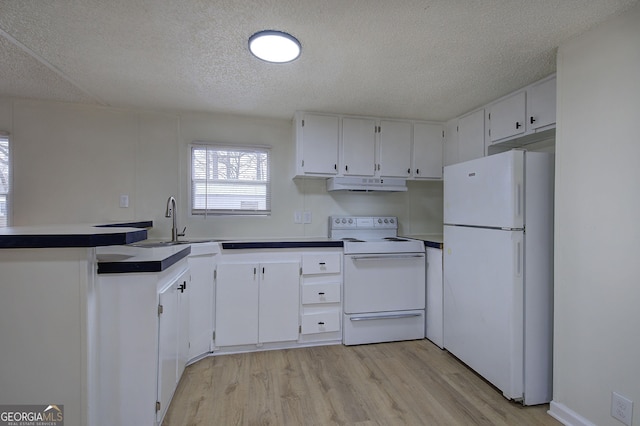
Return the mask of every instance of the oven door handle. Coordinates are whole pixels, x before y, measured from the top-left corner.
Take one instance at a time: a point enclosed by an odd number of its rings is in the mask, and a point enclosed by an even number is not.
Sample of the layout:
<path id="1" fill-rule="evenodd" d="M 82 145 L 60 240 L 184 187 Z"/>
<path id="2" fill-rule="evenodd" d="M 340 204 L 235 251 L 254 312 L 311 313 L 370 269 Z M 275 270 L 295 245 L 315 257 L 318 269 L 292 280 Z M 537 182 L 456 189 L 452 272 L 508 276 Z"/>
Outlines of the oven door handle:
<path id="1" fill-rule="evenodd" d="M 419 313 L 406 313 L 402 314 L 398 314 L 376 315 L 356 316 L 350 317 L 350 321 L 364 321 L 368 320 L 387 319 L 400 319 L 404 318 L 417 317 L 422 315 Z"/>
<path id="2" fill-rule="evenodd" d="M 382 255 L 360 256 L 352 256 L 352 260 L 371 260 L 390 259 L 394 259 L 417 258 L 423 258 L 426 256 L 423 254 L 400 254 L 396 255 Z"/>

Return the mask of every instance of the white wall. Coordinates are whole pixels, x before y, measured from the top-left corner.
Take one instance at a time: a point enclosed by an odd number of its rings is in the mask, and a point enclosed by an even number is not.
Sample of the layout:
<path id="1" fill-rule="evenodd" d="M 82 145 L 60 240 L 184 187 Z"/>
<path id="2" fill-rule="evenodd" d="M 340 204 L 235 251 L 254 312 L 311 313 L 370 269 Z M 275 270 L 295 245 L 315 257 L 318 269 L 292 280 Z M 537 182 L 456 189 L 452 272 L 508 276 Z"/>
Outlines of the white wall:
<path id="1" fill-rule="evenodd" d="M 326 236 L 328 214 L 364 214 L 395 215 L 400 218 L 401 233 L 442 234 L 442 182 L 410 182 L 408 192 L 391 194 L 327 193 L 324 180 L 291 179 L 294 155 L 292 121 L 211 114 L 185 113 L 160 113 L 30 100 L 0 99 L 0 125 L 10 126 L 14 165 L 14 225 L 58 224 L 150 219 L 155 222 L 150 237 L 166 237 L 170 235 L 171 220 L 164 217 L 167 197 L 174 195 L 179 202 L 179 227 L 187 226 L 187 238 L 206 237 L 231 238 Z M 268 145 L 272 147 L 272 215 L 267 217 L 188 217 L 189 144 L 194 141 Z M 310 225 L 293 224 L 294 210 L 312 211 L 313 221 Z M 119 196 L 126 194 L 130 199 L 130 208 L 119 208 Z"/>
<path id="2" fill-rule="evenodd" d="M 560 46 L 558 54 L 558 119 L 556 149 L 555 284 L 554 387 L 552 412 L 577 424 L 622 425 L 610 415 L 611 392 L 615 391 L 634 401 L 633 425 L 640 425 L 640 262 L 638 257 L 640 238 L 640 131 L 640 5 L 632 10 Z"/>

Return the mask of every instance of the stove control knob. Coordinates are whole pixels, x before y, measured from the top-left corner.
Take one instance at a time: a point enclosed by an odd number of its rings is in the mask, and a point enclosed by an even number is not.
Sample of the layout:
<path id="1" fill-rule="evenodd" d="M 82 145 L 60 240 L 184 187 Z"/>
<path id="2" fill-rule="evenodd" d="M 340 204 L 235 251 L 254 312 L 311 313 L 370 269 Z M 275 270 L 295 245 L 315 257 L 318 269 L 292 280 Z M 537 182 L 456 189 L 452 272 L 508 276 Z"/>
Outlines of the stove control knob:
<path id="1" fill-rule="evenodd" d="M 378 223 L 382 223 L 382 219 L 379 218 L 378 221 Z"/>
<path id="2" fill-rule="evenodd" d="M 343 218 L 342 221 L 343 225 L 344 224 L 346 223 L 346 219 Z"/>
<path id="3" fill-rule="evenodd" d="M 390 223 L 392 223 L 392 224 L 396 221 L 393 219 L 394 218 L 390 219 Z"/>
<path id="4" fill-rule="evenodd" d="M 337 224 L 341 223 L 340 222 L 340 219 L 337 219 L 336 217 L 335 222 Z"/>
<path id="5" fill-rule="evenodd" d="M 353 219 L 349 219 L 348 221 L 350 225 L 351 224 L 353 223 Z"/>
<path id="6" fill-rule="evenodd" d="M 384 219 L 384 223 L 386 224 L 390 222 L 389 221 L 388 219 Z"/>

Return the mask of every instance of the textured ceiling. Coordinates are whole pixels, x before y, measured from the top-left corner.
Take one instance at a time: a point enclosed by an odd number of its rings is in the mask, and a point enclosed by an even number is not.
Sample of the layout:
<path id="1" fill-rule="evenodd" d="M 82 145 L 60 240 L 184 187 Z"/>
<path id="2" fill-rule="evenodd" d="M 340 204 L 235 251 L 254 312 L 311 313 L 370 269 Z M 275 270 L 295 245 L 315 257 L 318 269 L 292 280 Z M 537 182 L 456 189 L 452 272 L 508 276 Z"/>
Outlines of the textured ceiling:
<path id="1" fill-rule="evenodd" d="M 0 0 L 0 96 L 33 98 L 159 110 L 209 111 L 268 117 L 291 118 L 295 110 L 304 110 L 446 121 L 554 72 L 556 49 L 561 42 L 640 2 L 636 0 L 246 0 Z M 251 56 L 247 49 L 247 38 L 261 29 L 283 30 L 297 36 L 303 45 L 302 57 L 290 64 L 267 64 Z"/>

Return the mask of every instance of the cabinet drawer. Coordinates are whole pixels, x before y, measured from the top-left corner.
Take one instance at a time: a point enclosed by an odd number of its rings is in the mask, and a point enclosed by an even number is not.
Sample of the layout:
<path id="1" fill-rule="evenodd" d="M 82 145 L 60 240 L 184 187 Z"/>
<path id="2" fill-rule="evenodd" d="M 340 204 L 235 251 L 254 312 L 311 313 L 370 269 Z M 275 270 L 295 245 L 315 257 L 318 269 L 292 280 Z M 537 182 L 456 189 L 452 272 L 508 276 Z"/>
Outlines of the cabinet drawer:
<path id="1" fill-rule="evenodd" d="M 302 304 L 332 303 L 340 301 L 340 283 L 322 283 L 318 284 L 306 284 L 302 285 Z"/>
<path id="2" fill-rule="evenodd" d="M 340 312 L 336 310 L 333 311 L 309 314 L 302 315 L 302 325 L 301 334 L 309 334 L 331 332 L 340 331 Z"/>
<path id="3" fill-rule="evenodd" d="M 317 254 L 304 254 L 302 257 L 302 269 L 304 275 L 321 274 L 339 273 L 341 269 L 341 263 L 342 253 L 319 253 Z"/>

